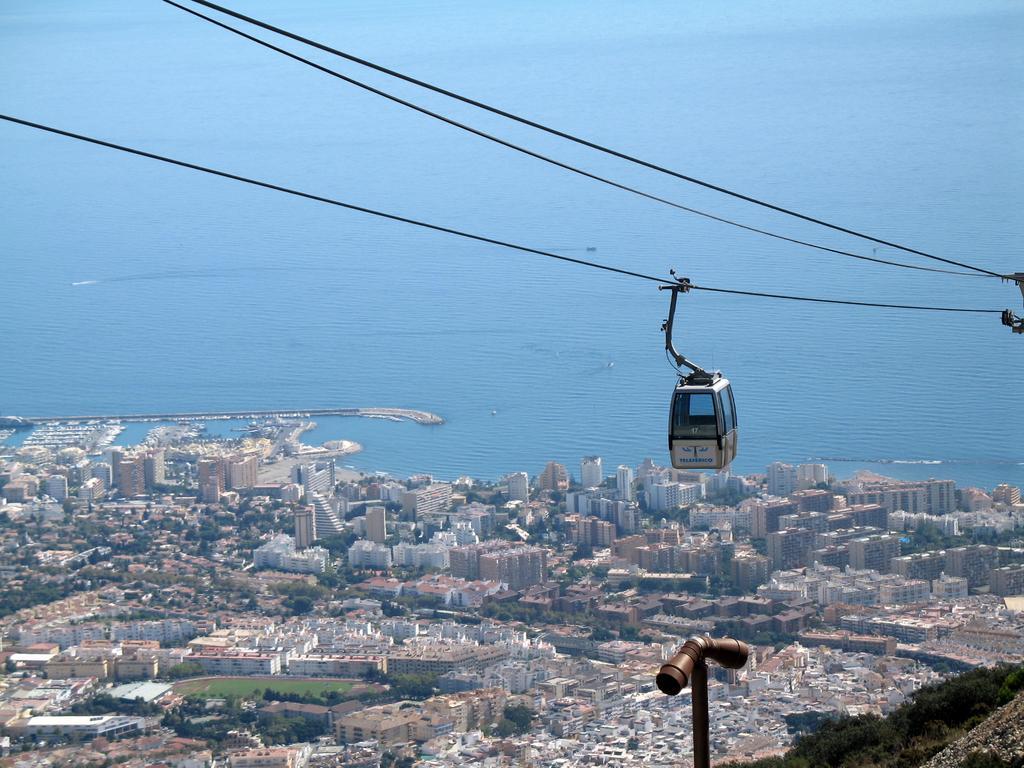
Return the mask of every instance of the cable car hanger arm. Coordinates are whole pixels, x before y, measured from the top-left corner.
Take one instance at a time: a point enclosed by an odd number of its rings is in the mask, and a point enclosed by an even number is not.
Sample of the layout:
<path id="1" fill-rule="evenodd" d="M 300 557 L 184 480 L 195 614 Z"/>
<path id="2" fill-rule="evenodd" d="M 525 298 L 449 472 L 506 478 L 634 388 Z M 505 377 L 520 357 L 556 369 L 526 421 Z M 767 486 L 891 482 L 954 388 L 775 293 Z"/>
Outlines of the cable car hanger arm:
<path id="1" fill-rule="evenodd" d="M 670 274 L 676 280 L 676 284 L 670 285 L 659 285 L 659 290 L 671 290 L 670 307 L 668 317 L 663 323 L 662 330 L 665 334 L 665 348 L 677 367 L 684 366 L 692 371 L 689 375 L 681 376 L 688 383 L 710 383 L 714 380 L 715 376 L 687 358 L 676 350 L 673 341 L 673 331 L 678 295 L 689 292 L 691 285 L 688 278 L 680 278 L 676 276 L 675 270 L 670 270 Z"/>
<path id="2" fill-rule="evenodd" d="M 1024 334 L 1024 316 L 1017 317 L 1010 309 L 1006 309 L 1002 314 L 1002 324 L 1009 327 L 1013 333 Z M 1024 272 L 1018 272 L 1013 274 L 1004 276 L 1003 280 L 1014 282 L 1021 289 L 1022 299 L 1024 299 Z"/>

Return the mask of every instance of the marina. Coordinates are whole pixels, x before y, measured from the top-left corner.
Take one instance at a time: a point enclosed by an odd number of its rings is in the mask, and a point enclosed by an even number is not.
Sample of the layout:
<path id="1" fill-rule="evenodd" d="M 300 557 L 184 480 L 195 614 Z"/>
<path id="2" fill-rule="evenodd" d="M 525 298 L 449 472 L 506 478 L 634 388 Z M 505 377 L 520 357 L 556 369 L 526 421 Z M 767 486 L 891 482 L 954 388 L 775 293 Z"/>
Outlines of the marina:
<path id="1" fill-rule="evenodd" d="M 44 448 L 54 450 L 71 447 L 77 447 L 89 452 L 101 449 L 111 445 L 124 428 L 121 424 L 114 420 L 93 421 L 64 420 L 37 425 L 22 444 L 22 448 Z"/>

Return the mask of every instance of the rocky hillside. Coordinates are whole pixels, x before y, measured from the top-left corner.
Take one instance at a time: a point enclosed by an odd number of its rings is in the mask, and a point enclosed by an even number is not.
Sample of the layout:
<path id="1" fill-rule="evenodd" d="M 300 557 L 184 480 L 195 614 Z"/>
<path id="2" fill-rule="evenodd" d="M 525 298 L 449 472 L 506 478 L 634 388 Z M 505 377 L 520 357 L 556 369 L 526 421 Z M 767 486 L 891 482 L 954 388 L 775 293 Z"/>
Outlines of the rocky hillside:
<path id="1" fill-rule="evenodd" d="M 785 755 L 744 764 L 746 768 L 1024 768 L 1024 666 L 977 669 L 920 690 L 885 719 L 871 715 L 825 719 L 814 732 L 802 735 Z"/>
<path id="2" fill-rule="evenodd" d="M 982 723 L 934 756 L 923 768 L 969 768 L 973 765 L 999 765 L 999 761 L 1014 768 L 1024 765 L 1024 695 L 1018 695 L 1014 700 L 999 709 Z"/>

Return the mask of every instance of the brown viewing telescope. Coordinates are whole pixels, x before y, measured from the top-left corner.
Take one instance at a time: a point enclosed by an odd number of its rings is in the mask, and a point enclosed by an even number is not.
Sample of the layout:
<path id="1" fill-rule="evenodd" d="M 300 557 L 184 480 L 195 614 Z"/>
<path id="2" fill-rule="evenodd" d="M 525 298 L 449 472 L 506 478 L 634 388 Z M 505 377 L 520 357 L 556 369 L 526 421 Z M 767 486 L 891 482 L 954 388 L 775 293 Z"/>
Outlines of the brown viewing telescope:
<path id="1" fill-rule="evenodd" d="M 675 655 L 662 666 L 656 678 L 657 687 L 667 695 L 677 695 L 690 683 L 692 690 L 692 704 L 694 768 L 710 768 L 708 697 L 706 659 L 712 659 L 725 668 L 738 669 L 746 665 L 750 650 L 746 643 L 731 638 L 715 639 L 704 636 L 697 636 L 687 640 Z"/>

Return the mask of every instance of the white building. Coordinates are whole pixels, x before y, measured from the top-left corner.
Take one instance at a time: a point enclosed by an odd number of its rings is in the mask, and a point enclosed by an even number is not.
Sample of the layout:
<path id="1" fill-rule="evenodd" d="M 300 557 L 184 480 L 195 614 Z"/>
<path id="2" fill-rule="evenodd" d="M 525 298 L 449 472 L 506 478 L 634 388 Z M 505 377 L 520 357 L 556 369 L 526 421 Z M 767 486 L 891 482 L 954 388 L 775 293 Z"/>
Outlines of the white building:
<path id="1" fill-rule="evenodd" d="M 237 457 L 227 461 L 227 484 L 230 489 L 246 489 L 257 485 L 258 476 L 259 460 L 256 455 Z"/>
<path id="2" fill-rule="evenodd" d="M 887 525 L 890 530 L 903 531 L 914 531 L 926 525 L 934 526 L 947 536 L 956 536 L 960 534 L 959 518 L 954 515 L 931 515 L 923 512 L 915 513 L 909 513 L 901 510 L 897 510 L 887 514 Z"/>
<path id="3" fill-rule="evenodd" d="M 112 464 L 105 462 L 93 462 L 89 469 L 89 476 L 98 479 L 102 482 L 104 491 L 112 486 Z"/>
<path id="4" fill-rule="evenodd" d="M 344 533 L 344 525 L 328 499 L 318 492 L 305 494 L 314 511 L 316 536 L 320 538 L 339 535 Z"/>
<path id="5" fill-rule="evenodd" d="M 334 459 L 319 461 L 314 463 L 297 465 L 292 468 L 292 482 L 303 486 L 307 498 L 314 493 L 320 493 L 326 496 L 333 495 L 336 484 L 336 468 Z"/>
<path id="6" fill-rule="evenodd" d="M 328 551 L 321 547 L 309 547 L 300 551 L 296 549 L 295 540 L 287 534 L 278 534 L 269 542 L 258 548 L 254 552 L 254 564 L 256 568 L 268 568 L 284 571 L 302 573 L 323 573 L 326 569 L 329 557 Z"/>
<path id="7" fill-rule="evenodd" d="M 381 484 L 379 487 L 380 493 L 380 498 L 382 501 L 400 503 L 403 494 L 407 489 L 399 483 L 389 481 Z"/>
<path id="8" fill-rule="evenodd" d="M 797 466 L 796 477 L 798 489 L 810 489 L 815 487 L 820 484 L 827 484 L 829 481 L 829 471 L 827 465 L 814 463 L 808 464 L 801 464 Z"/>
<path id="9" fill-rule="evenodd" d="M 141 732 L 145 726 L 144 718 L 112 715 L 86 716 L 65 716 L 38 716 L 29 718 L 25 726 L 25 734 L 31 736 L 52 735 L 60 737 L 76 736 L 84 740 L 89 740 L 101 737 L 112 739 Z"/>
<path id="10" fill-rule="evenodd" d="M 516 472 L 509 475 L 507 479 L 508 487 L 508 495 L 511 500 L 525 501 L 529 501 L 529 475 L 525 472 Z"/>
<path id="11" fill-rule="evenodd" d="M 879 586 L 879 603 L 883 605 L 891 605 L 908 604 L 928 602 L 931 592 L 929 581 L 917 579 L 909 579 L 901 582 L 894 581 L 889 583 L 884 583 Z"/>
<path id="12" fill-rule="evenodd" d="M 651 484 L 648 505 L 652 511 L 668 511 L 683 506 L 687 506 L 697 502 L 703 497 L 703 486 L 696 483 L 663 482 Z"/>
<path id="13" fill-rule="evenodd" d="M 415 513 L 417 518 L 443 513 L 448 511 L 452 503 L 452 485 L 445 483 L 431 483 L 427 486 L 403 493 L 401 500 L 403 510 L 407 513 Z"/>
<path id="14" fill-rule="evenodd" d="M 101 478 L 91 477 L 82 483 L 78 491 L 78 498 L 87 502 L 93 502 L 102 499 L 105 493 L 106 488 Z"/>
<path id="15" fill-rule="evenodd" d="M 364 539 L 355 541 L 348 550 L 348 557 L 349 565 L 354 568 L 363 568 L 386 569 L 392 566 L 392 553 L 390 548 L 381 544 Z"/>
<path id="16" fill-rule="evenodd" d="M 634 475 L 632 468 L 626 465 L 621 465 L 617 468 L 616 477 L 616 486 L 618 491 L 618 495 L 621 500 L 630 501 L 634 501 L 634 493 L 633 489 Z"/>
<path id="17" fill-rule="evenodd" d="M 449 559 L 448 548 L 436 542 L 417 544 L 400 543 L 392 547 L 392 566 L 426 568 L 441 570 L 449 568 Z"/>
<path id="18" fill-rule="evenodd" d="M 46 480 L 44 486 L 46 494 L 56 501 L 62 502 L 68 498 L 68 485 L 67 478 L 63 475 L 50 475 Z"/>
<path id="19" fill-rule="evenodd" d="M 480 539 L 471 521 L 465 520 L 460 520 L 453 523 L 451 532 L 454 536 L 456 545 L 461 546 L 478 543 Z"/>
<path id="20" fill-rule="evenodd" d="M 211 675 L 238 676 L 274 675 L 281 674 L 281 654 L 275 653 L 241 652 L 228 652 L 221 654 L 192 654 L 187 660 L 196 662 L 202 667 L 204 672 Z"/>
<path id="21" fill-rule="evenodd" d="M 931 584 L 933 596 L 943 599 L 947 599 L 964 598 L 968 596 L 968 579 L 963 577 L 948 576 L 942 573 L 938 579 L 932 580 Z"/>
<path id="22" fill-rule="evenodd" d="M 194 638 L 198 633 L 197 629 L 193 622 L 187 619 L 168 618 L 163 620 L 137 621 L 112 624 L 110 634 L 111 638 L 118 641 L 131 640 L 157 641 L 164 643 L 177 643 Z"/>
<path id="23" fill-rule="evenodd" d="M 600 486 L 603 481 L 603 466 L 601 456 L 590 456 L 582 459 L 580 476 L 581 480 L 581 484 L 584 488 L 588 488 Z"/>
<path id="24" fill-rule="evenodd" d="M 767 467 L 767 474 L 768 490 L 770 494 L 783 497 L 788 496 L 798 489 L 797 469 L 793 466 L 782 462 L 774 462 Z"/>

